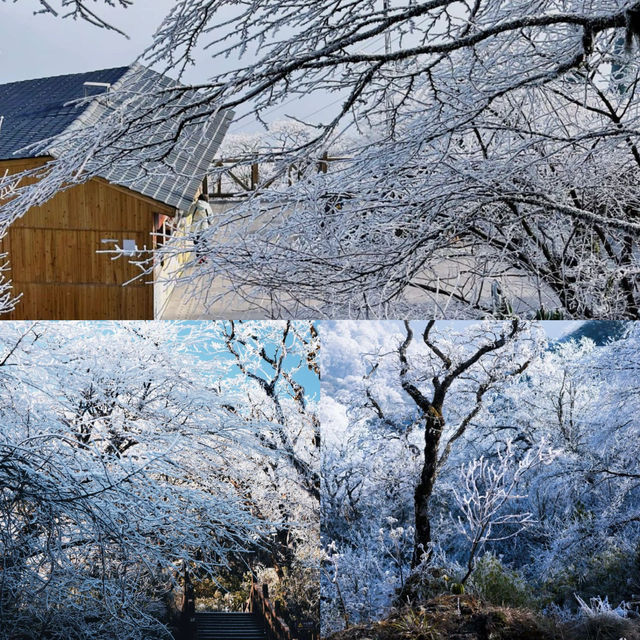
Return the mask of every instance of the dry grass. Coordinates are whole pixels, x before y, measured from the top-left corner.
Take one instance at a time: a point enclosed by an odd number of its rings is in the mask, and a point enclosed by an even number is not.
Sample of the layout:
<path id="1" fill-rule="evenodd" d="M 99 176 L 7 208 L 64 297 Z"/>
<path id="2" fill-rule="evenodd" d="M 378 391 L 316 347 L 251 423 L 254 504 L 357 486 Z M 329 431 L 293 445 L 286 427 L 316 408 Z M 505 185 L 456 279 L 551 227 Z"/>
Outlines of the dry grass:
<path id="1" fill-rule="evenodd" d="M 556 640 L 562 636 L 555 635 L 545 622 L 529 611 L 520 609 L 487 605 L 472 596 L 466 595 L 459 596 L 447 595 L 435 598 L 420 606 L 402 609 L 394 613 L 384 620 L 368 625 L 354 627 L 331 636 L 331 640 Z"/>
<path id="2" fill-rule="evenodd" d="M 332 635 L 329 640 L 629 640 L 640 640 L 640 619 L 627 620 L 605 615 L 590 618 L 578 623 L 560 625 L 552 619 L 542 617 L 529 610 L 489 605 L 472 596 L 443 595 L 435 598 L 421 605 L 399 609 L 384 620 L 366 625 L 356 626 Z"/>
<path id="3" fill-rule="evenodd" d="M 617 618 L 612 616 L 602 615 L 587 619 L 569 630 L 568 640 L 640 640 L 640 621 Z"/>

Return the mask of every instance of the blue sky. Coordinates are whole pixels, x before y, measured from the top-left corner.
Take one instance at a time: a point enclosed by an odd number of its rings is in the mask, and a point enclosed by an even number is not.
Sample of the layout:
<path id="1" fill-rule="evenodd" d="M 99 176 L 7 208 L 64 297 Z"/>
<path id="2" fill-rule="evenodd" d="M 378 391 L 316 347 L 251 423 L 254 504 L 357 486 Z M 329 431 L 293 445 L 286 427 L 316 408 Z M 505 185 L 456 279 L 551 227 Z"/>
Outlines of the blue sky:
<path id="1" fill-rule="evenodd" d="M 317 401 L 320 397 L 320 382 L 316 374 L 303 365 L 298 368 L 293 376 L 294 380 L 304 387 L 308 400 Z M 226 351 L 201 349 L 193 352 L 196 357 L 203 360 L 221 359 L 226 362 L 230 363 L 234 361 L 234 357 Z M 284 366 L 285 370 L 294 368 L 299 364 L 301 359 L 294 349 L 284 360 Z M 262 343 L 268 356 L 273 356 L 278 345 L 267 339 L 263 339 Z M 268 321 L 256 324 L 258 340 L 268 333 Z M 196 326 L 201 322 L 205 323 L 211 321 L 187 321 L 179 324 L 183 324 L 186 330 Z M 266 363 L 263 370 L 264 378 L 268 380 L 273 371 Z M 291 347 L 292 339 L 290 334 L 287 345 Z M 261 336 L 260 325 L 264 326 L 264 332 Z M 237 369 L 233 368 L 230 375 L 237 373 Z"/>

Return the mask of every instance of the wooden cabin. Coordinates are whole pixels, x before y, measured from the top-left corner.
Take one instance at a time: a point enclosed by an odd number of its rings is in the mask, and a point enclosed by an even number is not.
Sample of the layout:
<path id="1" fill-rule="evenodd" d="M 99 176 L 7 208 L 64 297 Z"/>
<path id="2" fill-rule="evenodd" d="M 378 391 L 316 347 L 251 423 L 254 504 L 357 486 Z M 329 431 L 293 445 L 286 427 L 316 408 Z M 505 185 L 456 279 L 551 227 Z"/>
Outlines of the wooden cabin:
<path id="1" fill-rule="evenodd" d="M 0 251 L 7 254 L 8 270 L 4 276 L 12 282 L 14 296 L 21 296 L 14 310 L 1 318 L 14 320 L 153 319 L 162 301 L 162 287 L 147 277 L 122 286 L 140 273 L 140 269 L 125 259 L 98 252 L 110 249 L 116 244 L 122 248 L 154 248 L 155 234 L 166 218 L 188 208 L 198 194 L 203 180 L 229 125 L 231 113 L 216 115 L 215 127 L 207 127 L 205 136 L 197 136 L 193 145 L 193 157 L 188 158 L 189 170 L 175 176 L 131 176 L 131 169 L 110 168 L 109 173 L 60 192 L 42 206 L 32 208 L 12 225 L 0 243 Z M 77 126 L 78 117 L 92 107 L 92 102 L 73 105 L 73 101 L 97 91 L 98 96 L 126 82 L 142 92 L 173 81 L 137 64 L 132 66 L 0 85 L 0 115 L 3 119 L 0 135 L 0 172 L 14 173 L 42 165 L 55 156 L 55 152 L 35 154 L 24 148 L 61 133 L 71 126 Z"/>

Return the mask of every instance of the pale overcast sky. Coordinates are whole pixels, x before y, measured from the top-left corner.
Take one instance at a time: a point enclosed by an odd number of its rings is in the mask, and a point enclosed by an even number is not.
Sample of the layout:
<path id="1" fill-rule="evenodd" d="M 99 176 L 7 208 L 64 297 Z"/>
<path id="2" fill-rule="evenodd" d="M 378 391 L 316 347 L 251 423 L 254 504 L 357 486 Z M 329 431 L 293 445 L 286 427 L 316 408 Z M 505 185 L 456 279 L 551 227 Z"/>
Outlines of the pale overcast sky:
<path id="1" fill-rule="evenodd" d="M 44 14 L 34 15 L 34 10 L 38 8 L 38 0 L 0 0 L 0 82 L 4 82 L 128 65 L 151 41 L 152 34 L 172 5 L 174 0 L 138 0 L 129 9 L 111 8 L 100 5 L 100 15 L 107 17 L 130 36 L 129 41 L 118 33 L 94 27 L 81 20 L 63 19 Z"/>
<path id="2" fill-rule="evenodd" d="M 63 19 L 45 14 L 33 15 L 39 6 L 38 0 L 0 0 L 0 83 L 129 65 L 151 42 L 153 33 L 173 4 L 173 0 L 136 0 L 130 8 L 108 7 L 101 2 L 95 5 L 99 15 L 127 33 L 129 40 L 113 31 L 98 28 L 81 20 Z M 296 100 L 271 114 L 270 119 L 281 119 L 290 114 L 303 119 L 309 117 L 312 121 L 325 120 L 318 111 L 323 102 L 315 95 L 305 99 Z M 201 83 L 220 70 L 224 61 L 211 62 L 208 55 L 203 53 L 195 67 L 189 70 L 183 79 L 190 83 Z M 232 126 L 231 132 L 249 132 L 262 129 L 261 125 L 251 121 L 243 121 Z M 335 96 L 326 96 L 327 104 L 335 101 Z M 229 60 L 229 69 L 238 62 Z"/>

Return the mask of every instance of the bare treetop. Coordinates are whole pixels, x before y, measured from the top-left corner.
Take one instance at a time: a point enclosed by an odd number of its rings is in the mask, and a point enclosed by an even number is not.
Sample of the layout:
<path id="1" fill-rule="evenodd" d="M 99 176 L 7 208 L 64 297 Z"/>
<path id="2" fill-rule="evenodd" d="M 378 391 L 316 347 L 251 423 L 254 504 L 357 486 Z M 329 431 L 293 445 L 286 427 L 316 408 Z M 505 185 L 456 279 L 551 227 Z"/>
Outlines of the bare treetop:
<path id="1" fill-rule="evenodd" d="M 125 33 L 97 10 L 93 6 L 96 2 L 91 3 L 86 0 L 59 0 L 55 2 L 52 0 L 33 0 L 35 14 L 40 13 L 50 14 L 56 17 L 79 19 L 83 20 L 95 26 L 109 30 L 115 31 L 127 37 Z M 127 8 L 133 4 L 134 0 L 103 0 L 104 4 L 110 7 L 114 7 Z M 6 2 L 11 0 L 2 0 Z"/>

